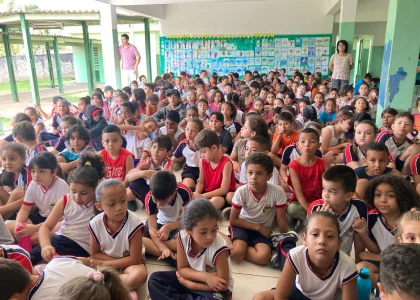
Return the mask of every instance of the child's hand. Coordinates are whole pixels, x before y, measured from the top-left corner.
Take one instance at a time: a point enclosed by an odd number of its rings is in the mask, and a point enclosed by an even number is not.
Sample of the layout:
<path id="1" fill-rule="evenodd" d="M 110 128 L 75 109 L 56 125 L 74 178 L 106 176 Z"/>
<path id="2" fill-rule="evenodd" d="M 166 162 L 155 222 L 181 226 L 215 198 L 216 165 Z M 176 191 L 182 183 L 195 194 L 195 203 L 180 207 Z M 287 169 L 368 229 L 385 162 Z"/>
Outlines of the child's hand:
<path id="1" fill-rule="evenodd" d="M 258 231 L 264 236 L 268 238 L 269 238 L 272 233 L 272 229 L 268 227 L 261 225 Z"/>
<path id="2" fill-rule="evenodd" d="M 211 288 L 215 291 L 217 292 L 220 291 L 225 291 L 227 288 L 228 282 L 224 279 L 220 278 L 217 274 L 218 273 L 208 273 L 207 276 L 206 282 L 209 286 Z"/>
<path id="3" fill-rule="evenodd" d="M 360 234 L 366 233 L 367 231 L 367 223 L 365 219 L 363 218 L 357 218 L 353 223 L 353 225 L 352 226 L 354 230 Z"/>
<path id="4" fill-rule="evenodd" d="M 333 210 L 332 209 L 329 205 L 328 203 L 324 203 L 321 207 L 320 205 L 316 210 L 317 211 L 324 211 L 329 212 L 333 214 L 334 214 Z"/>
<path id="5" fill-rule="evenodd" d="M 333 150 L 328 152 L 324 155 L 325 162 L 326 161 L 328 163 L 332 163 L 337 155 L 337 152 Z"/>
<path id="6" fill-rule="evenodd" d="M 56 253 L 55 248 L 53 246 L 49 245 L 42 247 L 41 255 L 47 262 L 51 261 L 53 257 Z"/>
<path id="7" fill-rule="evenodd" d="M 36 226 L 32 224 L 17 224 L 16 229 L 15 227 L 14 235 L 17 241 L 18 239 L 18 242 L 21 238 L 25 236 L 34 234 L 37 230 Z M 17 227 L 21 227 L 22 229 L 19 231 L 17 231 Z"/>
<path id="8" fill-rule="evenodd" d="M 367 251 L 363 251 L 359 254 L 359 258 L 362 260 L 376 260 L 377 254 L 374 254 Z"/>
<path id="9" fill-rule="evenodd" d="M 284 127 L 282 126 L 277 126 L 276 130 L 277 130 L 278 135 L 282 135 L 284 131 Z"/>
<path id="10" fill-rule="evenodd" d="M 102 261 L 94 259 L 90 259 L 90 267 L 92 268 L 96 268 L 101 265 L 102 265 Z"/>
<path id="11" fill-rule="evenodd" d="M 160 239 L 158 240 L 164 241 L 168 240 L 169 235 L 170 231 L 170 229 L 167 224 L 165 225 L 163 225 L 157 232 L 157 237 Z"/>
<path id="12" fill-rule="evenodd" d="M 195 192 L 193 194 L 193 199 L 200 198 L 202 198 L 202 194 Z"/>
<path id="13" fill-rule="evenodd" d="M 171 138 L 174 138 L 175 132 L 175 130 L 173 129 L 169 129 L 168 128 L 167 133 L 166 135 Z"/>
<path id="14" fill-rule="evenodd" d="M 165 249 L 161 252 L 161 256 L 157 258 L 159 259 L 157 260 L 162 260 L 167 258 L 170 257 L 175 260 L 176 258 L 173 253 L 170 249 L 167 248 Z"/>

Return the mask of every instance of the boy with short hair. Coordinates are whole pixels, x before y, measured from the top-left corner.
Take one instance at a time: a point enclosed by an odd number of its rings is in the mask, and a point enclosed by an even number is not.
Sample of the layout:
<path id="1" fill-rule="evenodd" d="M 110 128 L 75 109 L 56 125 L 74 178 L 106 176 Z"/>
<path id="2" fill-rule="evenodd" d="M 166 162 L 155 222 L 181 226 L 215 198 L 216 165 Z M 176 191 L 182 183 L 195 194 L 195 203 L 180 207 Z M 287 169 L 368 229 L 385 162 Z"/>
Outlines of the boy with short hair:
<path id="1" fill-rule="evenodd" d="M 131 170 L 126 176 L 126 179 L 129 183 L 129 188 L 127 188 L 128 201 L 134 200 L 136 198 L 140 200 L 144 205 L 145 197 L 150 190 L 149 183 L 151 178 L 157 171 L 164 170 L 172 171 L 173 165 L 172 160 L 168 158 L 168 154 L 171 150 L 172 146 L 172 142 L 168 136 L 162 135 L 156 137 L 152 140 L 151 157 L 149 157 L 143 162 L 139 164 L 136 168 Z"/>
<path id="2" fill-rule="evenodd" d="M 364 199 L 366 189 L 369 183 L 369 181 L 380 175 L 391 174 L 398 176 L 401 175 L 398 170 L 387 167 L 390 161 L 389 158 L 389 152 L 387 146 L 384 144 L 376 142 L 371 142 L 373 143 L 368 144 L 366 148 L 365 156 L 363 159 L 365 165 L 354 169 L 355 173 L 357 176 L 357 184 L 355 192 L 355 196 L 360 199 Z"/>
<path id="3" fill-rule="evenodd" d="M 380 273 L 381 282 L 377 284 L 381 298 L 376 298 L 373 300 L 409 300 L 420 299 L 420 245 L 415 243 L 411 244 L 394 244 L 388 247 L 382 254 Z"/>
<path id="4" fill-rule="evenodd" d="M 231 249 L 231 259 L 238 261 L 245 259 L 256 264 L 266 264 L 270 261 L 271 255 L 270 236 L 272 233 L 271 225 L 276 214 L 280 233 L 287 233 L 286 203 L 287 202 L 285 193 L 281 187 L 267 182 L 272 175 L 272 171 L 274 167 L 272 159 L 267 155 L 263 153 L 252 153 L 245 162 L 247 173 L 248 184 L 244 185 L 237 189 L 232 200 L 232 210 L 230 216 L 230 236 L 233 242 Z"/>
<path id="5" fill-rule="evenodd" d="M 210 128 L 211 129 L 218 135 L 220 144 L 220 149 L 222 153 L 223 154 L 227 153 L 229 156 L 232 151 L 233 145 L 232 136 L 229 131 L 224 128 L 224 117 L 222 113 L 218 112 L 213 112 L 211 115 L 209 122 Z"/>
<path id="6" fill-rule="evenodd" d="M 146 95 L 146 97 L 154 93 L 155 87 L 156 86 L 152 83 L 145 83 L 143 89 Z"/>
<path id="7" fill-rule="evenodd" d="M 61 287 L 74 278 L 79 277 L 86 277 L 89 272 L 95 272 L 95 270 L 86 266 L 79 260 L 75 257 L 69 256 L 55 256 L 46 266 L 42 273 L 37 276 L 32 275 L 22 266 L 16 261 L 3 258 L 0 258 L 0 287 L 2 299 L 25 299 L 38 300 L 49 299 L 58 292 Z"/>
<path id="8" fill-rule="evenodd" d="M 221 154 L 219 148 L 220 144 L 219 139 L 216 133 L 210 129 L 204 129 L 199 133 L 195 139 L 194 144 L 195 149 L 199 151 L 201 155 L 199 180 L 195 189 L 194 198 L 206 198 L 210 200 L 215 207 L 219 210 L 225 205 L 225 200 L 230 204 L 236 187 L 236 181 L 232 163 L 228 157 Z"/>
<path id="9" fill-rule="evenodd" d="M 411 175 L 410 165 L 413 158 L 416 154 L 420 153 L 420 147 L 415 144 L 412 140 L 407 137 L 408 134 L 412 132 L 414 123 L 414 116 L 407 112 L 403 112 L 396 115 L 394 119 L 394 123 L 392 125 L 392 130 L 382 131 L 377 137 L 375 141 L 386 145 L 395 161 L 396 169 L 401 172 L 402 175 Z M 420 181 L 415 184 L 420 183 Z"/>
<path id="10" fill-rule="evenodd" d="M 161 126 L 165 125 L 164 122 L 166 120 L 168 112 L 173 110 L 178 112 L 180 116 L 180 120 L 184 119 L 185 117 L 186 111 L 185 107 L 180 98 L 180 94 L 178 90 L 174 89 L 170 89 L 165 92 L 165 95 L 168 100 L 169 104 L 166 106 L 162 108 L 153 115 L 154 119 L 159 123 L 157 124 Z"/>
<path id="11" fill-rule="evenodd" d="M 269 146 L 270 148 L 270 143 L 268 139 L 261 136 L 257 135 L 248 139 L 246 143 L 245 152 L 245 159 L 254 153 L 261 153 L 268 154 Z M 246 168 L 246 162 L 244 161 L 241 166 L 240 171 L 239 185 L 244 185 L 248 183 Z M 274 167 L 272 171 L 272 175 L 270 179 L 269 177 L 268 183 L 279 185 L 279 171 Z"/>
<path id="12" fill-rule="evenodd" d="M 168 136 L 170 138 L 172 145 L 172 149 L 170 150 L 174 150 L 183 139 L 185 139 L 185 131 L 181 128 L 178 126 L 180 122 L 180 116 L 178 112 L 174 110 L 170 110 L 167 114 L 166 118 L 164 122 L 164 126 L 160 127 L 159 130 L 160 134 Z"/>
<path id="13" fill-rule="evenodd" d="M 312 202 L 309 207 L 307 212 L 308 216 L 312 213 L 319 210 L 328 211 L 336 215 L 339 222 L 342 242 L 342 251 L 349 255 L 355 242 L 355 253 L 356 263 L 360 260 L 359 255 L 364 249 L 363 243 L 358 235 L 354 230 L 352 226 L 355 220 L 359 218 L 367 220 L 368 210 L 366 203 L 362 200 L 352 198 L 356 187 L 357 179 L 354 170 L 347 166 L 343 165 L 335 165 L 325 171 L 322 178 L 323 186 L 322 199 Z"/>
<path id="14" fill-rule="evenodd" d="M 55 143 L 54 147 L 55 148 L 50 150 L 50 152 L 56 155 L 58 154 L 67 148 L 71 146 L 69 144 L 66 140 L 66 134 L 69 129 L 73 126 L 78 124 L 81 125 L 83 124 L 83 121 L 74 117 L 69 115 L 70 116 L 65 116 L 62 120 L 60 125 L 63 131 L 59 134 L 61 135 L 57 142 Z"/>
<path id="15" fill-rule="evenodd" d="M 121 131 L 116 125 L 110 125 L 105 127 L 102 131 L 102 144 L 104 149 L 98 153 L 103 159 L 105 166 L 105 179 L 113 178 L 125 183 L 126 186 L 129 182 L 124 182 L 126 176 L 134 167 L 134 155 L 129 151 L 123 148 L 122 147 L 122 136 Z"/>
<path id="16" fill-rule="evenodd" d="M 35 155 L 39 152 L 43 151 L 47 151 L 46 147 L 42 144 L 38 143 L 36 137 L 36 133 L 32 123 L 27 121 L 23 121 L 18 123 L 13 127 L 12 132 L 15 142 L 20 143 L 25 146 L 26 150 L 26 155 L 25 166 L 29 166 L 30 162 Z"/>
<path id="17" fill-rule="evenodd" d="M 298 132 L 293 129 L 293 117 L 290 113 L 286 112 L 282 112 L 276 116 L 277 122 L 277 127 L 276 131 L 273 136 L 272 141 L 271 152 L 269 155 L 273 160 L 275 166 L 280 167 L 281 165 L 281 157 L 285 148 L 290 145 L 296 143 L 298 138 Z"/>
<path id="18" fill-rule="evenodd" d="M 156 256 L 159 260 L 168 258 L 174 260 L 175 258 L 174 253 L 177 249 L 177 242 L 176 238 L 180 224 L 181 213 L 184 206 L 188 204 L 192 199 L 192 193 L 189 187 L 181 183 L 177 183 L 175 175 L 167 171 L 158 171 L 150 178 L 150 191 L 145 198 L 145 204 L 147 217 L 147 221 L 143 231 L 143 242 L 147 253 Z"/>
<path id="19" fill-rule="evenodd" d="M 11 123 L 12 127 L 13 127 L 18 123 L 24 121 L 32 122 L 29 116 L 24 113 L 18 113 L 12 118 Z M 11 133 L 1 140 L 0 141 L 0 147 L 1 147 L 8 143 L 14 142 L 14 138 L 12 134 L 13 133 Z"/>

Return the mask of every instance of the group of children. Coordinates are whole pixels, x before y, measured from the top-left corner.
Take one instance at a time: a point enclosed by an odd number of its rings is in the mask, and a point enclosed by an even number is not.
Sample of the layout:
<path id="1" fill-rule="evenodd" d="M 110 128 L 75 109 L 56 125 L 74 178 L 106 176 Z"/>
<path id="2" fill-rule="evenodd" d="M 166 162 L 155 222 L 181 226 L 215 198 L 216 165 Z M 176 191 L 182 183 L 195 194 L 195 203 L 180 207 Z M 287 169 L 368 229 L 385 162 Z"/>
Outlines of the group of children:
<path id="1" fill-rule="evenodd" d="M 355 299 L 357 292 L 356 278 L 362 268 L 370 269 L 370 279 L 383 300 L 399 294 L 401 300 L 419 297 L 419 281 L 410 276 L 419 275 L 419 247 L 403 244 L 420 243 L 420 202 L 420 148 L 411 140 L 414 120 L 410 113 L 386 109 L 382 113 L 382 126 L 379 133 L 374 123 L 377 89 L 366 75 L 354 97 L 354 88 L 346 85 L 340 92 L 332 88 L 318 75 L 295 73 L 291 79 L 286 78 L 283 70 L 261 75 L 247 71 L 241 82 L 235 73 L 206 80 L 205 71 L 191 79 L 183 72 L 178 78 L 168 73 L 156 79 L 156 84 L 146 83 L 140 89 L 136 83 L 115 92 L 109 85 L 79 100 L 77 107 L 60 97 L 53 98 L 53 111 L 48 115 L 39 107 L 30 107 L 15 116 L 11 135 L 0 141 L 2 171 L 0 178 L 0 243 L 0 287 L 8 299 L 74 299 L 136 299 L 136 290 L 147 281 L 146 254 L 166 261 L 178 270 L 150 273 L 148 287 L 151 299 L 231 299 L 234 284 L 230 260 L 267 264 L 282 271 L 276 289 L 255 294 L 254 299 L 334 299 L 339 295 L 344 299 Z M 229 221 L 229 234 L 219 232 L 219 213 Z M 395 265 L 394 260 L 405 256 L 414 259 L 405 266 Z M 140 205 L 145 207 L 147 220 L 142 220 L 134 213 Z M 52 131 L 48 132 L 42 118 L 52 118 Z M 174 173 L 182 169 L 178 183 Z M 349 257 L 354 248 L 354 259 Z"/>

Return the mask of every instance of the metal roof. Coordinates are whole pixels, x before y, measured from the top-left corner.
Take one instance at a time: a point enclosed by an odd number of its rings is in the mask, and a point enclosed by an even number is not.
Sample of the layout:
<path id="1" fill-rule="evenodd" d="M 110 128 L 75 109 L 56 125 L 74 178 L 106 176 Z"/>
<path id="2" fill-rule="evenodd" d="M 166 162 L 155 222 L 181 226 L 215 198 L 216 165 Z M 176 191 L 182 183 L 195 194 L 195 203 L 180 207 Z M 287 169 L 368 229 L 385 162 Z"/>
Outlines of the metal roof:
<path id="1" fill-rule="evenodd" d="M 83 37 L 70 36 L 62 35 L 57 35 L 37 34 L 31 33 L 31 39 L 33 44 L 40 44 L 45 45 L 46 42 L 53 42 L 56 36 L 58 43 L 67 46 L 79 46 L 84 43 Z M 21 33 L 13 32 L 8 32 L 11 45 L 12 44 L 23 44 L 23 39 Z M 96 45 L 101 43 L 100 39 L 91 38 L 92 43 Z M 0 42 L 3 42 L 3 37 L 4 33 L 0 32 Z"/>
<path id="2" fill-rule="evenodd" d="M 100 25 L 100 14 L 98 10 L 37 10 L 32 10 L 28 11 L 22 10 L 15 10 L 13 11 L 0 13 L 0 25 L 4 25 L 12 28 L 15 27 L 20 27 L 20 15 L 24 14 L 26 19 L 29 23 L 29 26 L 35 29 L 61 29 L 66 26 L 80 26 L 82 21 L 85 21 L 87 25 Z M 121 13 L 121 11 L 117 11 L 117 23 L 122 24 L 136 24 L 143 23 L 143 16 L 139 15 L 129 15 Z"/>

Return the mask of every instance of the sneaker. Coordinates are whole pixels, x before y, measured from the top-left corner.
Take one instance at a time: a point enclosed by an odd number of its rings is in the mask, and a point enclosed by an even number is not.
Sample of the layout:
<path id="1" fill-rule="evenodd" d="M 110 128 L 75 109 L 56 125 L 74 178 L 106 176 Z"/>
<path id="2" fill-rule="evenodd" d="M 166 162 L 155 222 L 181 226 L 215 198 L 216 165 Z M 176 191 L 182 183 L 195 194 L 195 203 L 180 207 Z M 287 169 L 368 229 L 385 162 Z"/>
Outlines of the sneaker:
<path id="1" fill-rule="evenodd" d="M 222 210 L 222 218 L 229 221 L 230 219 L 231 207 L 226 207 L 226 208 Z"/>
<path id="2" fill-rule="evenodd" d="M 297 241 L 298 241 L 298 234 L 294 231 L 290 231 L 286 233 L 272 234 L 269 239 L 272 246 L 272 249 L 275 250 L 278 246 L 279 241 L 287 237 L 290 237 Z"/>
<path id="3" fill-rule="evenodd" d="M 183 167 L 183 163 L 175 163 L 173 168 L 173 172 L 174 170 L 175 172 L 181 170 Z"/>
<path id="4" fill-rule="evenodd" d="M 279 264 L 278 262 L 277 255 L 276 253 L 274 254 L 273 255 L 270 262 L 270 267 L 277 269 L 279 268 Z"/>
<path id="5" fill-rule="evenodd" d="M 295 232 L 300 233 L 304 226 L 304 221 L 300 220 L 301 219 L 298 219 L 295 224 Z"/>

